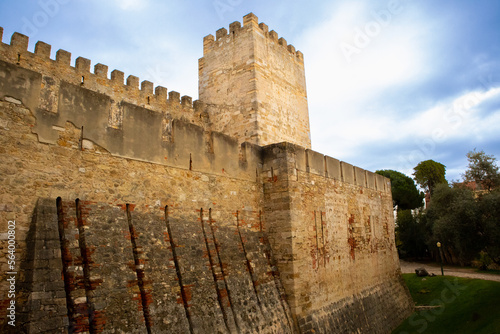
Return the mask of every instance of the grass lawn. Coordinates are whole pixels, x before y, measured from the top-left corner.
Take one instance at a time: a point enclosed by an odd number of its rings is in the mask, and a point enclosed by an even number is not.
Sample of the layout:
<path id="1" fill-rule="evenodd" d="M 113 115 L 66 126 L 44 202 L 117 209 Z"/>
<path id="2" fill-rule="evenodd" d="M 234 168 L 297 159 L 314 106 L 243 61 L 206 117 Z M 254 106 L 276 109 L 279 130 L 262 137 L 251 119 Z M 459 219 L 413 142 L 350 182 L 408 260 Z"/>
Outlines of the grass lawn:
<path id="1" fill-rule="evenodd" d="M 444 334 L 448 333 L 493 334 L 500 334 L 500 282 L 444 276 L 439 276 L 422 278 L 412 274 L 402 274 L 417 306 L 437 306 L 436 308 L 418 309 L 400 326 L 392 334 L 427 333 Z"/>

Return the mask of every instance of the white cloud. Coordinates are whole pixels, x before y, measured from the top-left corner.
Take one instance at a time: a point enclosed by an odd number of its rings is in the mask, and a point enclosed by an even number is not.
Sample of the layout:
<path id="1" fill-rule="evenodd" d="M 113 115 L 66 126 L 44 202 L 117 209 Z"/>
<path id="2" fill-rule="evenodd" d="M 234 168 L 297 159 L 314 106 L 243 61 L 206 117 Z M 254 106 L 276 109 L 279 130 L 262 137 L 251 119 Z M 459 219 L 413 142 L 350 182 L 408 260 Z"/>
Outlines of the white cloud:
<path id="1" fill-rule="evenodd" d="M 392 131 L 387 131 L 387 136 L 379 142 L 398 143 L 403 143 L 406 150 L 397 153 L 397 165 L 393 168 L 410 175 L 414 166 L 420 161 L 430 159 L 445 159 L 450 157 L 446 156 L 457 152 L 446 152 L 443 148 L 452 145 L 457 146 L 453 143 L 469 143 L 473 145 L 484 142 L 497 136 L 500 131 L 500 109 L 483 119 L 479 107 L 483 102 L 500 97 L 500 88 L 493 88 L 485 92 L 473 91 L 459 96 L 447 103 L 441 102 L 429 109 L 419 111 L 414 118 L 399 120 L 390 120 L 388 126 Z M 448 174 L 455 178 L 459 177 L 456 170 L 450 169 Z M 371 144 L 367 139 L 363 142 L 358 142 L 359 146 Z M 470 150 L 474 147 L 464 147 L 465 152 Z"/>
<path id="2" fill-rule="evenodd" d="M 483 103 L 493 98 L 500 96 L 500 88 L 492 88 L 485 92 L 477 91 L 466 93 L 457 97 L 449 103 L 441 103 L 431 109 L 419 112 L 416 117 L 405 121 L 400 124 L 395 124 L 401 129 L 400 134 L 401 137 L 407 136 L 408 133 L 414 133 L 415 129 L 419 129 L 418 133 L 418 137 L 429 138 L 433 138 L 437 141 L 451 140 L 471 138 L 482 136 L 482 131 L 487 128 L 496 131 L 500 131 L 500 123 L 492 123 L 488 124 L 488 119 L 482 119 L 479 114 L 478 106 Z M 488 118 L 499 117 L 497 112 Z M 440 134 L 438 137 L 436 133 Z"/>
<path id="3" fill-rule="evenodd" d="M 430 15 L 417 3 L 402 1 L 403 6 L 399 13 L 387 18 L 385 25 L 377 16 L 387 12 L 387 3 L 381 2 L 377 3 L 359 2 L 339 2 L 327 20 L 318 23 L 303 33 L 296 44 L 304 51 L 313 148 L 322 153 L 344 160 L 369 164 L 376 160 L 388 162 L 388 167 L 410 173 L 412 168 L 423 159 L 448 159 L 460 148 L 458 143 L 487 141 L 500 133 L 500 111 L 484 117 L 481 105 L 500 96 L 500 88 L 491 88 L 485 92 L 478 89 L 464 92 L 464 87 L 480 87 L 480 81 L 466 82 L 469 72 L 451 73 L 448 66 L 451 41 L 456 39 L 455 31 L 443 23 L 451 18 Z M 473 64 L 478 68 L 484 67 L 488 57 L 478 53 Z M 346 60 L 345 44 L 357 49 Z M 463 79 L 464 85 L 452 85 L 457 78 Z M 398 98 L 397 92 L 406 92 L 405 98 Z M 379 157 L 369 149 L 384 155 Z M 449 153 L 450 146 L 455 152 Z"/>
<path id="4" fill-rule="evenodd" d="M 351 100 L 362 93 L 364 97 L 373 96 L 393 85 L 415 80 L 426 72 L 424 64 L 423 45 L 416 38 L 421 32 L 421 27 L 411 21 L 399 20 L 393 14 L 386 24 L 379 23 L 369 7 L 358 2 L 356 3 L 343 3 L 340 7 L 335 9 L 334 14 L 329 20 L 305 32 L 300 43 L 301 48 L 305 50 L 308 82 L 310 87 L 309 91 L 315 93 L 329 91 L 341 92 L 335 102 Z M 349 45 L 356 50 L 354 54 L 347 54 L 341 49 L 344 45 Z M 369 27 L 378 27 L 375 30 Z"/>
<path id="5" fill-rule="evenodd" d="M 305 31 L 298 43 L 305 55 L 307 86 L 314 149 L 342 158 L 351 156 L 361 144 L 384 139 L 391 135 L 391 126 L 395 122 L 390 118 L 394 110 L 380 110 L 373 108 L 382 93 L 399 86 L 417 82 L 428 74 L 423 42 L 419 37 L 423 29 L 408 17 L 402 8 L 397 14 L 391 14 L 386 7 L 374 8 L 362 2 L 343 2 L 332 10 L 331 18 Z M 342 45 L 350 45 L 357 50 L 347 58 Z"/>

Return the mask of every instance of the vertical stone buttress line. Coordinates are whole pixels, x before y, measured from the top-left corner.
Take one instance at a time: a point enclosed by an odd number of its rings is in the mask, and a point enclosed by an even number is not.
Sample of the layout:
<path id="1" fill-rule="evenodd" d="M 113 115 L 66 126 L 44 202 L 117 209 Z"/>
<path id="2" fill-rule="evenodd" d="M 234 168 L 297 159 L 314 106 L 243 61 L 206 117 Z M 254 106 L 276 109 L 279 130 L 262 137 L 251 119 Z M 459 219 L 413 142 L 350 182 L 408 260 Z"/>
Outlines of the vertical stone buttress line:
<path id="1" fill-rule="evenodd" d="M 214 265 L 211 254 L 203 218 L 203 210 L 201 207 L 200 212 L 200 218 L 206 249 L 208 255 L 209 263 L 211 270 L 214 282 L 217 295 L 218 302 L 222 313 L 225 325 L 228 332 L 230 332 L 229 326 L 228 323 L 228 317 L 225 310 L 222 300 L 222 297 L 221 292 L 218 285 L 216 273 L 214 269 Z"/>
<path id="2" fill-rule="evenodd" d="M 65 220 L 61 197 L 58 197 L 56 201 L 58 221 L 58 228 L 60 245 L 63 275 L 63 278 L 66 295 L 67 311 L 68 311 L 69 329 L 74 329 L 77 325 L 75 319 L 75 306 L 73 301 L 71 297 L 72 285 L 72 280 L 71 276 L 68 272 L 68 267 L 71 260 L 68 253 L 68 242 L 65 236 L 64 229 L 64 222 Z"/>
<path id="3" fill-rule="evenodd" d="M 274 259 L 270 243 L 266 232 L 262 232 L 262 238 L 264 246 L 266 259 L 269 267 L 271 270 L 275 286 L 277 292 L 280 297 L 280 304 L 285 315 L 290 329 L 294 328 L 296 333 L 300 333 L 299 327 L 297 326 L 296 322 L 289 318 L 289 314 L 290 310 L 286 304 L 287 303 L 287 299 L 284 288 L 281 283 L 280 277 L 277 265 Z M 262 215 L 260 210 L 259 212 L 259 223 L 261 227 L 261 232 L 263 224 L 262 221 Z"/>
<path id="4" fill-rule="evenodd" d="M 320 252 L 319 241 L 319 237 L 318 232 L 319 228 L 317 222 L 317 217 L 316 210 L 313 212 L 314 216 L 315 231 L 316 237 L 316 269 L 319 269 L 319 258 Z"/>
<path id="5" fill-rule="evenodd" d="M 327 156 L 324 156 L 324 163 L 325 177 L 328 178 L 329 176 L 328 166 L 327 161 Z"/>
<path id="6" fill-rule="evenodd" d="M 323 211 L 320 211 L 321 218 L 320 221 L 321 230 L 322 242 L 322 249 L 324 266 L 326 269 L 326 257 L 325 240 L 324 229 L 323 222 L 324 224 L 323 215 Z"/>
<path id="7" fill-rule="evenodd" d="M 214 245 L 216 252 L 218 262 L 221 272 L 222 277 L 228 298 L 228 302 L 234 317 L 236 327 L 239 333 L 240 329 L 238 322 L 231 297 L 231 292 L 227 283 L 226 276 L 226 272 L 224 271 L 224 267 L 221 259 L 219 249 L 220 251 L 220 245 L 219 245 L 215 236 L 215 229 L 213 223 L 211 212 L 211 207 L 209 210 L 209 225 L 211 229 L 212 237 Z"/>
<path id="8" fill-rule="evenodd" d="M 80 151 L 83 151 L 83 134 L 84 128 L 82 125 L 79 139 L 79 147 Z"/>
<path id="9" fill-rule="evenodd" d="M 181 273 L 180 267 L 176 252 L 176 248 L 173 237 L 169 219 L 168 210 L 168 206 L 165 206 L 164 212 L 167 230 L 168 236 L 169 241 L 171 249 L 178 282 L 185 312 L 189 327 L 190 333 L 193 334 L 193 328 L 191 316 L 188 307 L 188 300 L 185 289 L 184 290 L 183 279 Z"/>
<path id="10" fill-rule="evenodd" d="M 259 214 L 258 216 L 259 220 L 259 224 L 260 232 L 263 232 L 263 227 L 262 220 L 261 218 L 262 214 L 261 210 L 259 210 Z"/>
<path id="11" fill-rule="evenodd" d="M 250 275 L 252 283 L 253 289 L 259 308 L 264 315 L 265 316 L 263 312 L 261 303 L 257 290 L 257 281 L 255 278 L 254 272 L 246 250 L 244 241 L 240 230 L 239 223 L 239 211 L 236 211 L 236 225 L 242 248 L 243 252 L 245 256 L 247 269 Z"/>
<path id="12" fill-rule="evenodd" d="M 89 252 L 86 243 L 85 236 L 85 232 L 80 201 L 79 199 L 76 199 L 76 208 L 77 222 L 79 238 L 79 246 L 83 264 L 84 284 L 86 294 L 88 314 L 89 324 L 89 331 L 91 334 L 96 333 L 95 314 L 95 308 L 92 301 L 92 289 L 90 275 L 90 263 Z"/>
<path id="13" fill-rule="evenodd" d="M 135 229 L 133 225 L 129 204 L 126 204 L 126 208 L 127 218 L 129 230 L 131 237 L 131 241 L 135 266 L 136 275 L 137 275 L 138 286 L 140 291 L 141 299 L 143 314 L 145 321 L 146 329 L 149 334 L 151 334 L 151 327 L 152 323 L 149 311 L 148 295 L 145 289 L 144 284 L 144 271 L 143 266 L 140 262 L 139 256 L 138 252 L 136 239 L 137 237 Z"/>

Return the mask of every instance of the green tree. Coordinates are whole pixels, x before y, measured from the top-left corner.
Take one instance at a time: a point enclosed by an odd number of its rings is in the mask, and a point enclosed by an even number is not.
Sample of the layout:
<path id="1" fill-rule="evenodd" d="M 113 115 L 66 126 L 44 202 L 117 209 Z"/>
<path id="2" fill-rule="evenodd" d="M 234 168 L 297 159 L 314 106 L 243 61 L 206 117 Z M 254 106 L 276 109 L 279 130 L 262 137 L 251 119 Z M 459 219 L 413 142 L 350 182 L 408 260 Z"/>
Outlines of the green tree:
<path id="1" fill-rule="evenodd" d="M 399 242 L 397 246 L 399 255 L 402 258 L 420 258 L 428 256 L 426 241 L 428 238 L 428 233 L 425 221 L 425 216 L 421 213 L 413 214 L 411 210 L 398 210 L 397 215 L 397 225 L 395 229 L 396 237 Z"/>
<path id="2" fill-rule="evenodd" d="M 429 248 L 435 246 L 437 241 L 442 243 L 445 254 L 449 261 L 453 262 L 457 262 L 463 265 L 471 262 L 479 253 L 484 248 L 485 236 L 483 222 L 481 218 L 481 213 L 475 197 L 473 193 L 470 189 L 462 187 L 450 187 L 446 184 L 440 184 L 434 188 L 433 196 L 427 211 L 427 219 L 431 223 L 432 233 L 432 237 L 428 241 Z"/>
<path id="3" fill-rule="evenodd" d="M 465 182 L 471 182 L 475 181 L 477 186 L 481 189 L 490 191 L 494 188 L 500 185 L 500 179 L 499 168 L 496 164 L 496 159 L 493 155 L 488 155 L 483 151 L 477 152 L 475 149 L 467 153 L 467 157 L 469 162 L 468 167 L 463 176 Z"/>
<path id="4" fill-rule="evenodd" d="M 436 162 L 432 160 L 427 160 L 419 163 L 414 169 L 413 175 L 415 180 L 421 187 L 427 191 L 432 195 L 433 192 L 436 185 L 443 183 L 447 183 L 445 176 L 446 168 L 443 164 Z"/>
<path id="5" fill-rule="evenodd" d="M 400 172 L 392 170 L 379 170 L 375 173 L 385 176 L 391 180 L 391 188 L 394 208 L 397 206 L 398 210 L 405 210 L 418 208 L 422 206 L 423 202 L 424 194 L 418 190 L 413 179 Z"/>
<path id="6" fill-rule="evenodd" d="M 500 265 L 500 190 L 496 190 L 484 195 L 478 199 L 479 203 L 483 227 L 484 237 L 484 250 L 496 264 Z"/>

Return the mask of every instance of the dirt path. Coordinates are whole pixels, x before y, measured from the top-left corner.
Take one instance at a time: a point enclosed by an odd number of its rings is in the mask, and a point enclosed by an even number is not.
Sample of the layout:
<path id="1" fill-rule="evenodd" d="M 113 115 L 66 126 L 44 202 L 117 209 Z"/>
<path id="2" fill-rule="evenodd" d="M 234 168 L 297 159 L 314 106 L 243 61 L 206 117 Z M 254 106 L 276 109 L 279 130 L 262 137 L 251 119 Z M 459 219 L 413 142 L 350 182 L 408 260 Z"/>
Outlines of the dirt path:
<path id="1" fill-rule="evenodd" d="M 444 269 L 444 275 L 477 279 L 480 279 L 500 282 L 500 275 L 492 274 L 485 274 L 476 272 L 475 269 L 465 268 L 447 267 L 445 264 Z M 429 274 L 433 273 L 437 275 L 441 275 L 441 269 L 439 264 L 431 263 L 426 263 L 408 262 L 401 260 L 400 261 L 402 273 L 415 273 L 415 268 L 425 268 L 429 273 Z"/>

